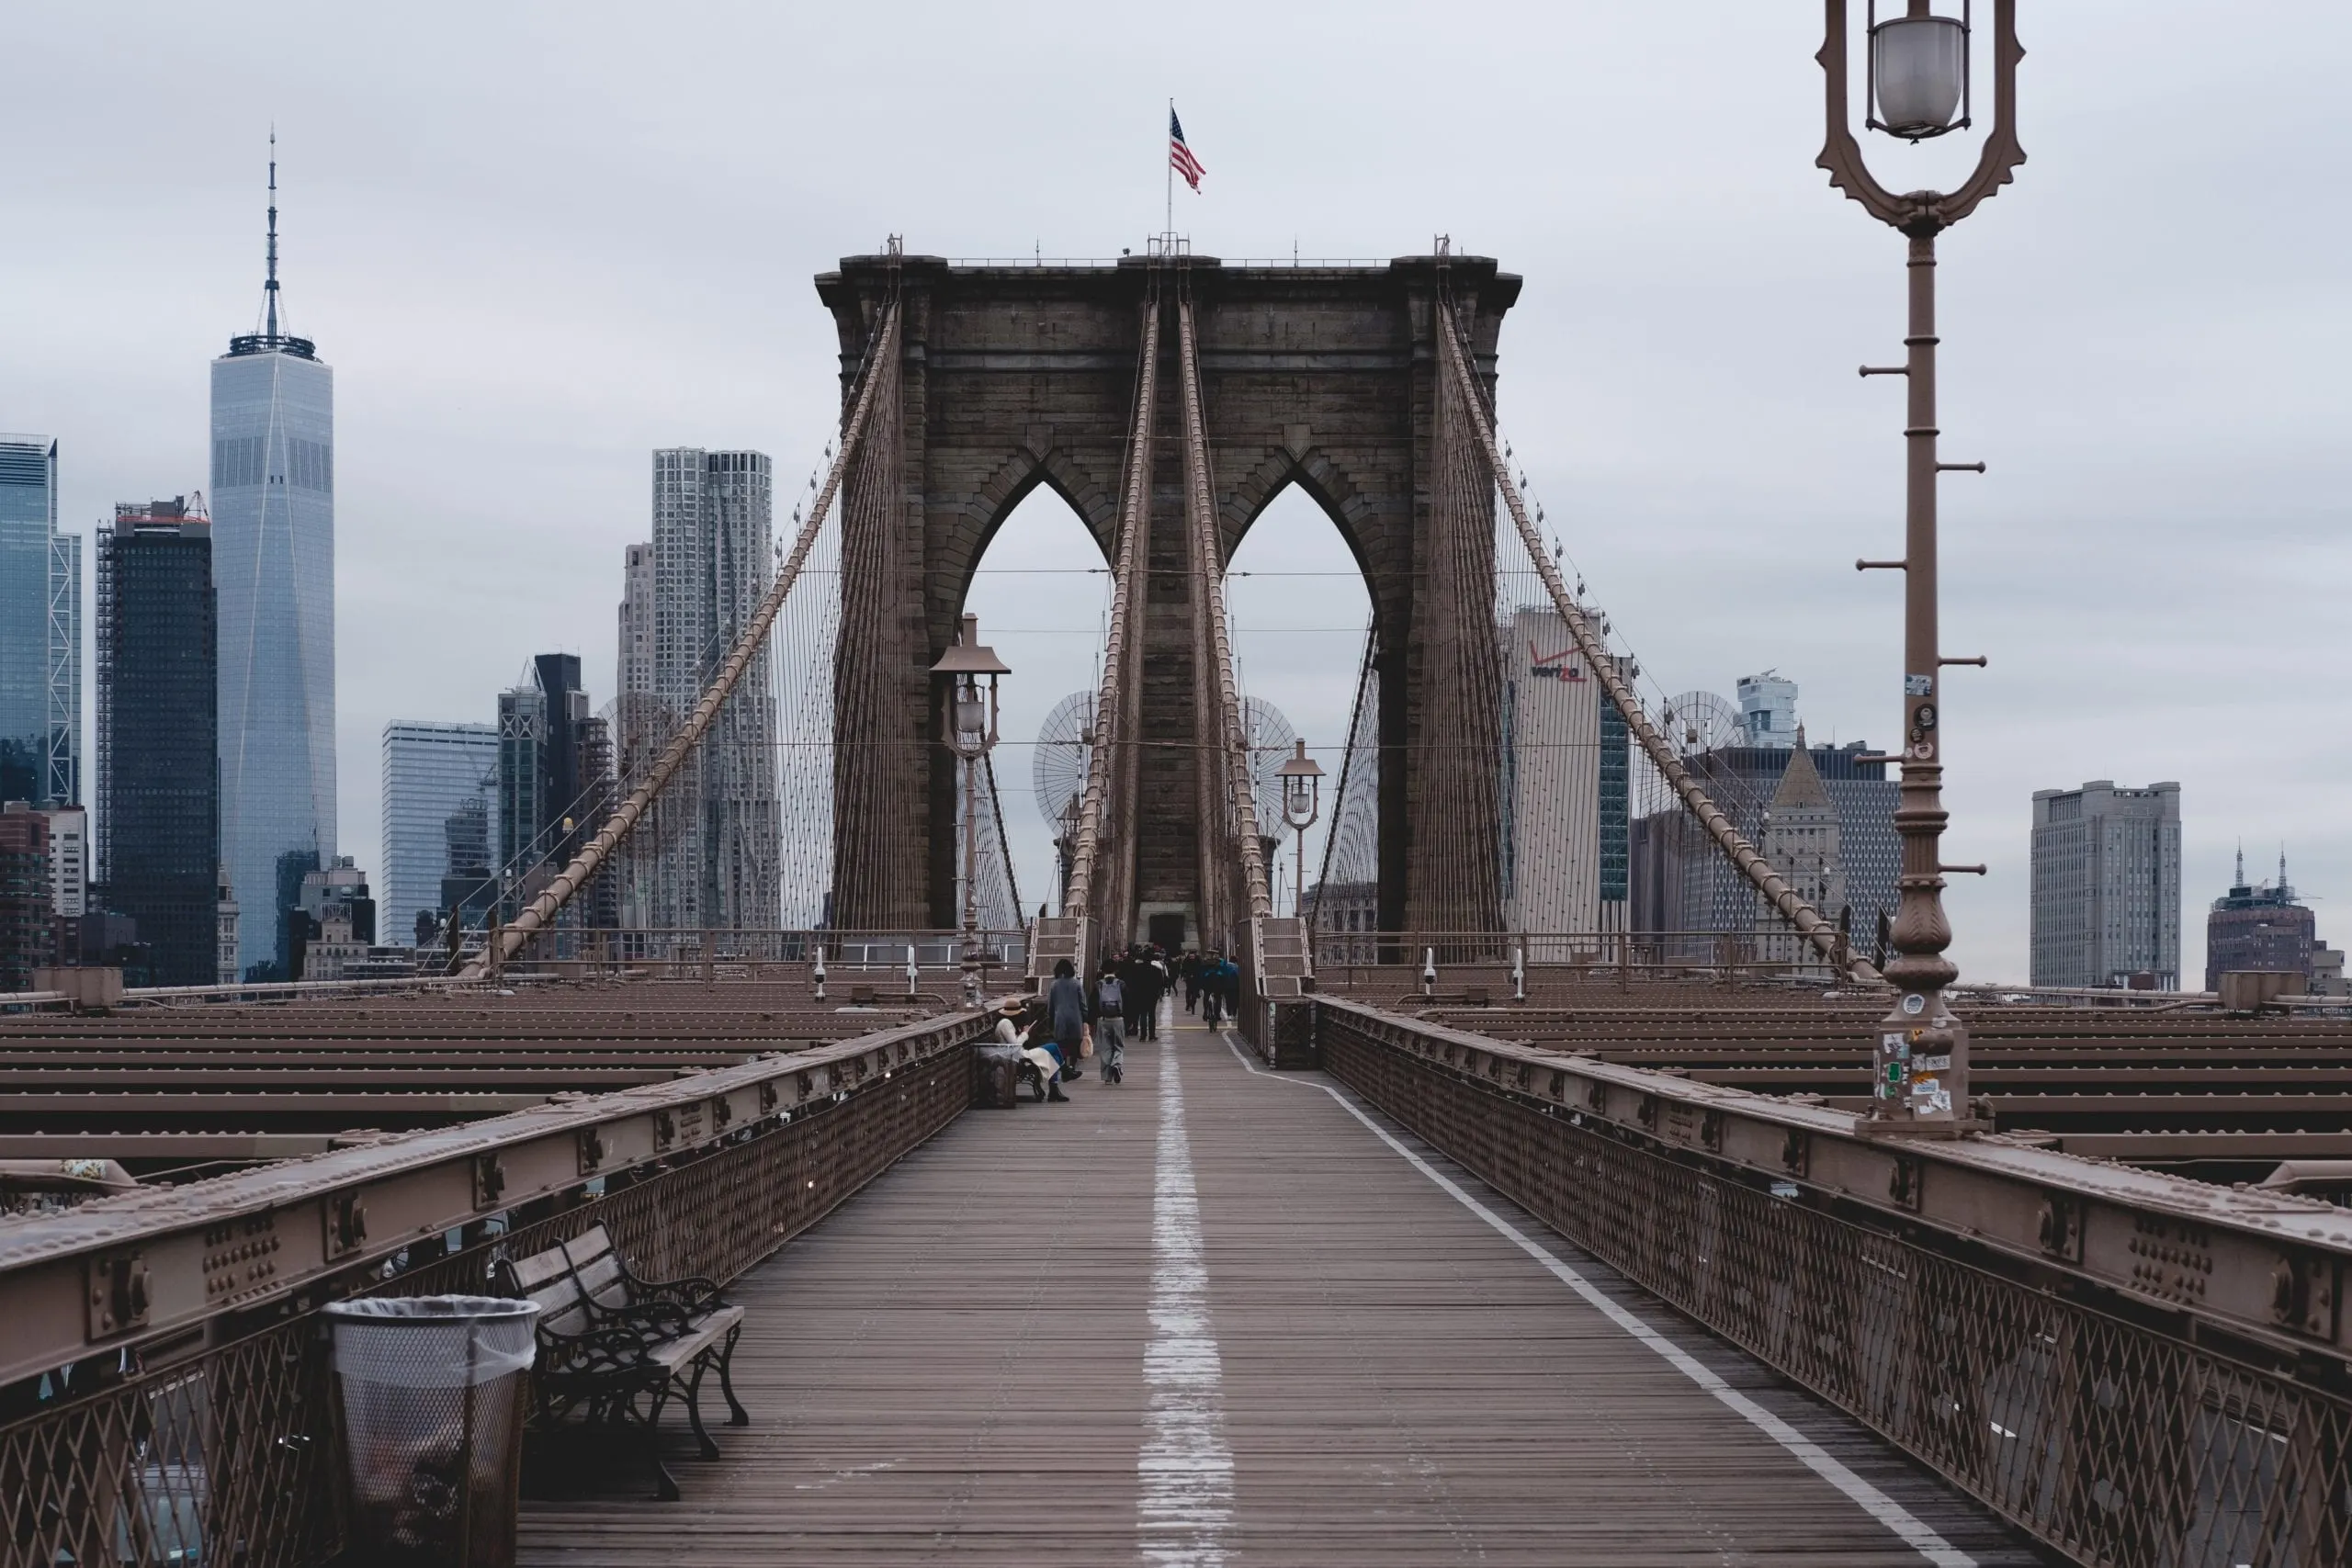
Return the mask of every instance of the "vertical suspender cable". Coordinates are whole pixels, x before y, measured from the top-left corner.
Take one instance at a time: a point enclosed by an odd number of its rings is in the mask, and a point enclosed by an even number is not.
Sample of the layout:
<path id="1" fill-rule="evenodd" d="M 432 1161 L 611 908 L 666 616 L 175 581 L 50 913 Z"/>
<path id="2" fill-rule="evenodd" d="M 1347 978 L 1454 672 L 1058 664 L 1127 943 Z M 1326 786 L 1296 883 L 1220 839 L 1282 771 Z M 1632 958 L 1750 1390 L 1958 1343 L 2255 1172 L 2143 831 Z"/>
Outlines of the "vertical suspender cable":
<path id="1" fill-rule="evenodd" d="M 1098 898 L 1098 892 L 1122 896 L 1120 868 L 1106 865 L 1105 819 L 1116 812 L 1123 829 L 1114 838 L 1123 843 L 1135 809 L 1131 793 L 1118 789 L 1114 780 L 1128 772 L 1129 754 L 1139 737 L 1139 715 L 1131 710 L 1128 666 L 1137 661 L 1137 628 L 1130 624 L 1140 617 L 1143 601 L 1142 568 L 1147 557 L 1152 439 L 1158 358 L 1159 303 L 1156 282 L 1144 305 L 1134 416 L 1126 452 L 1126 481 L 1120 518 L 1106 647 L 1093 717 L 1093 737 L 1064 912 L 1116 937 L 1110 897 Z M 1080 965 L 1091 961 L 1091 952 L 1080 951 Z"/>
<path id="2" fill-rule="evenodd" d="M 497 935 L 494 951 L 486 950 L 467 970 L 465 978 L 478 979 L 492 966 L 514 956 L 533 936 L 544 928 L 625 839 L 706 732 L 757 654 L 785 599 L 797 579 L 863 436 L 881 376 L 876 372 L 895 358 L 899 331 L 899 303 L 895 298 L 886 304 L 878 333 L 879 343 L 819 498 L 810 509 L 793 550 L 719 671 L 687 720 L 644 778 L 592 840 L 528 908 Z"/>
<path id="3" fill-rule="evenodd" d="M 1247 766 L 1247 739 L 1236 691 L 1223 588 L 1223 567 L 1201 403 L 1193 312 L 1189 297 L 1179 299 L 1187 500 L 1191 513 L 1194 563 L 1205 615 L 1206 640 L 1200 652 L 1208 660 L 1207 686 L 1215 698 L 1216 736 L 1203 738 L 1206 757 L 1215 766 L 1237 835 L 1249 919 L 1270 918 L 1272 908 Z"/>
<path id="4" fill-rule="evenodd" d="M 1529 517 L 1522 499 L 1497 447 L 1484 401 L 1464 355 L 1451 300 L 1440 300 L 1440 349 L 1464 398 L 1473 428 L 1513 521 L 1550 596 L 1589 667 L 1594 671 L 1647 756 L 1720 849 L 1784 919 L 1825 957 L 1836 962 L 1842 957 L 1856 978 L 1876 979 L 1875 970 L 1845 953 L 1837 928 L 1780 876 L 1713 802 L 1655 727 L 1580 606 L 1569 594 Z"/>

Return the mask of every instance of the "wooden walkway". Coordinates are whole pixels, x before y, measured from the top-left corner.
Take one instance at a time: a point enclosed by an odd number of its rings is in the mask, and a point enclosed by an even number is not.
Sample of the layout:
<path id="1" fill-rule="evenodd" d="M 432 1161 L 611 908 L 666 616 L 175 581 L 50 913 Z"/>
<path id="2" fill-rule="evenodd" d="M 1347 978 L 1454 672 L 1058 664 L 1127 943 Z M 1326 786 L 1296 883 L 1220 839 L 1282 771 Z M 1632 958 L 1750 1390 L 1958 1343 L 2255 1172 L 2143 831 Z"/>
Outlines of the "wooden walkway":
<path id="1" fill-rule="evenodd" d="M 1190 1020 L 1157 1043 L 1130 1043 L 1125 1084 L 1075 1083 L 1070 1104 L 971 1113 L 737 1286 L 750 1316 L 736 1373 L 752 1427 L 715 1429 L 726 1457 L 702 1462 L 681 1433 L 673 1463 L 686 1500 L 657 1506 L 635 1474 L 578 1478 L 579 1500 L 526 1503 L 522 1559 L 528 1565 L 987 1562 L 1009 1564 L 2025 1564 L 2043 1562 L 1996 1520 L 1837 1415 L 1689 1326 L 1373 1112 L 1369 1123 L 1314 1075 L 1262 1075 Z M 1475 1203 L 1551 1256 L 1548 1264 L 1471 1207 Z"/>

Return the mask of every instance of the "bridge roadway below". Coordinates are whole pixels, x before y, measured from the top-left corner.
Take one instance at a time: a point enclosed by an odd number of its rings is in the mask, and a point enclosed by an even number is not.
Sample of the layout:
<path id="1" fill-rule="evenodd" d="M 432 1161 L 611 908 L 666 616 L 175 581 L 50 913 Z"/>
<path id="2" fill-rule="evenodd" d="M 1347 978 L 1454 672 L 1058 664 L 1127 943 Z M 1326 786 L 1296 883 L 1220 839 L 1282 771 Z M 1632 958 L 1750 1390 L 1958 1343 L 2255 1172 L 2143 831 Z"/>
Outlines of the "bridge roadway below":
<path id="1" fill-rule="evenodd" d="M 701 1461 L 673 1414 L 672 1462 L 685 1499 L 664 1506 L 616 1453 L 610 1472 L 566 1470 L 561 1491 L 526 1501 L 521 1562 L 529 1568 L 581 1564 L 981 1562 L 1029 1564 L 1781 1564 L 2037 1563 L 2048 1561 L 1995 1517 L 1841 1415 L 1689 1325 L 1320 1075 L 1267 1073 L 1184 1015 L 1157 1041 L 1130 1043 L 1125 1083 L 1103 1085 L 1091 1065 L 1067 1104 L 969 1112 L 734 1287 L 750 1317 L 735 1366 L 751 1427 L 715 1427 L 724 1457 Z"/>

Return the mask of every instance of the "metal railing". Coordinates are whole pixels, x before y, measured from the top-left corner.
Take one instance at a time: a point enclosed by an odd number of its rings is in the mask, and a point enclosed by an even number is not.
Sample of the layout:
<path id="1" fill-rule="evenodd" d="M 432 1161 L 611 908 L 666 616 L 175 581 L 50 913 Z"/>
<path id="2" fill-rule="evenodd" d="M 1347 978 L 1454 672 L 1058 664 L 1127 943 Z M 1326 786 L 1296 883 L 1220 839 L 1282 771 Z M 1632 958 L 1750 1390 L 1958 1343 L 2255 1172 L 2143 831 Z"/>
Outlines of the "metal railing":
<path id="1" fill-rule="evenodd" d="M 11 1564 L 234 1562 L 258 1568 L 310 1568 L 341 1550 L 330 1484 L 334 1432 L 315 1315 L 322 1302 L 358 1293 L 485 1291 L 494 1258 L 536 1250 L 601 1224 L 636 1267 L 655 1277 L 732 1278 L 767 1256 L 960 1112 L 971 1100 L 968 1044 L 987 1021 L 965 1012 L 842 1043 L 634 1089 L 13 1223 L 0 1232 L 0 1561 Z"/>
<path id="2" fill-rule="evenodd" d="M 1498 980 L 1505 995 L 1539 982 L 1574 980 L 1633 983 L 1651 979 L 1777 979 L 1829 985 L 1846 984 L 1843 965 L 1793 930 L 1672 932 L 1610 931 L 1577 932 L 1359 931 L 1316 930 L 1311 945 L 1318 975 L 1332 987 L 1403 980 L 1441 992 L 1459 992 L 1465 985 L 1493 993 Z"/>
<path id="3" fill-rule="evenodd" d="M 1488 1039 L 1344 1001 L 1317 1002 L 1317 1043 L 1330 1071 L 1576 1243 L 1709 1328 L 1844 1409 L 2047 1544 L 2098 1568 L 2175 1568 L 2193 1563 L 2325 1564 L 2352 1560 L 2352 1317 L 2337 1308 L 2352 1252 L 2352 1213 L 2268 1192 L 2234 1191 L 1990 1140 L 1871 1139 L 1854 1117 Z"/>
<path id="4" fill-rule="evenodd" d="M 668 971 L 713 968 L 752 978 L 767 978 L 766 969 L 782 966 L 795 976 L 813 972 L 820 962 L 828 972 L 905 970 L 910 962 L 922 971 L 957 971 L 963 963 L 967 934 L 959 929 L 846 931 L 822 929 L 786 930 L 762 928 L 628 928 L 543 931 L 503 973 L 527 973 L 533 964 L 577 964 L 593 971 Z M 989 929 L 977 934 L 986 967 L 1017 970 L 1024 966 L 1031 936 L 1025 928 Z"/>

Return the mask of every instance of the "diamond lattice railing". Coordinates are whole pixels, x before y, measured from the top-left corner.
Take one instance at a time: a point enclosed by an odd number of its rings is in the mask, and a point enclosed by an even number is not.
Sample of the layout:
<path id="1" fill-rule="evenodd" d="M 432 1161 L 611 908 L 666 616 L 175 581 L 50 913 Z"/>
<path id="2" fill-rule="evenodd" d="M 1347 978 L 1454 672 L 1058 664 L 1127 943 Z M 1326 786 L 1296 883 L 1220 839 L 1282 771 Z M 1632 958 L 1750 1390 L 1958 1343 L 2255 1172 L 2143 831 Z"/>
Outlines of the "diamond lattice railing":
<path id="1" fill-rule="evenodd" d="M 2352 1403 L 2298 1377 L 2294 1367 L 2245 1364 L 2142 1325 L 1984 1271 L 1906 1239 L 1785 1201 L 1390 1047 L 1333 1009 L 1321 1018 L 1324 1062 L 1336 1076 L 1582 1247 L 1710 1328 L 1861 1420 L 2042 1540 L 2095 1568 L 2318 1568 L 2352 1561 Z"/>

